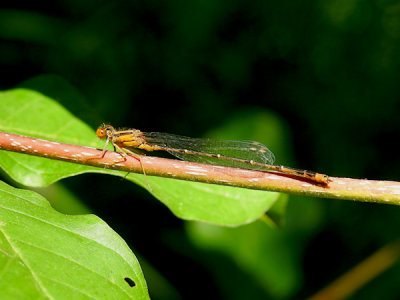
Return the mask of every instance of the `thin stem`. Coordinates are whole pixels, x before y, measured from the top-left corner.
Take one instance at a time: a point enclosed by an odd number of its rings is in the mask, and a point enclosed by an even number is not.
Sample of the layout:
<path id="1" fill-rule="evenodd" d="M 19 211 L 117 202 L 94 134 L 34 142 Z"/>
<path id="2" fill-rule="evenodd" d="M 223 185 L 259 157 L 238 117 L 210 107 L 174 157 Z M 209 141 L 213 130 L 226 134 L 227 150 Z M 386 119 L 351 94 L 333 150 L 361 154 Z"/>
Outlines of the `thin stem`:
<path id="1" fill-rule="evenodd" d="M 384 181 L 352 179 L 348 178 L 329 177 L 330 181 L 328 186 L 321 186 L 300 178 L 270 171 L 260 171 L 218 166 L 147 156 L 141 156 L 142 163 L 147 175 L 159 176 L 208 183 L 227 185 L 246 188 L 289 193 L 329 198 L 393 204 L 400 205 L 400 182 Z M 138 173 L 143 173 L 142 169 L 138 160 L 128 155 L 126 161 L 121 162 L 121 154 L 108 150 L 103 159 L 88 159 L 101 156 L 102 151 L 97 149 L 55 142 L 2 132 L 0 132 L 0 149 L 87 165 L 98 167 Z"/>
<path id="2" fill-rule="evenodd" d="M 334 300 L 347 299 L 358 290 L 369 282 L 394 265 L 399 260 L 400 254 L 400 240 L 396 240 L 384 246 L 380 249 L 351 269 L 319 292 L 308 299 L 309 300 Z"/>

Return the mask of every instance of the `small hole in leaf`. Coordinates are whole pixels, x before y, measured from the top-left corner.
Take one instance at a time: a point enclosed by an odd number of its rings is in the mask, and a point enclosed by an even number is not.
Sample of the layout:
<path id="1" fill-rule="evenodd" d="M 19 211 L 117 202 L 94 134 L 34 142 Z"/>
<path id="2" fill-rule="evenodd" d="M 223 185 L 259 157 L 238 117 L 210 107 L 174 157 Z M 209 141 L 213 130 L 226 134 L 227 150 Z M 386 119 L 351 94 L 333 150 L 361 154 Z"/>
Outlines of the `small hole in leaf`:
<path id="1" fill-rule="evenodd" d="M 130 287 L 132 287 L 136 286 L 135 282 L 130 278 L 129 277 L 125 277 L 124 280 L 128 283 Z"/>

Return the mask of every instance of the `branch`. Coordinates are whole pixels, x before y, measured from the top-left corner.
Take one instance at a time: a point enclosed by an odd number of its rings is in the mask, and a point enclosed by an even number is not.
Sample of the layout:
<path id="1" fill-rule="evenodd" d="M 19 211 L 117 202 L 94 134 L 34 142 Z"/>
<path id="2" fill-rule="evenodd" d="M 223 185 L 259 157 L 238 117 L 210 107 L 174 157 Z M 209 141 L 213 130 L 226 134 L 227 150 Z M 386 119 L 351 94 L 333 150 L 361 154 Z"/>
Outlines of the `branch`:
<path id="1" fill-rule="evenodd" d="M 297 177 L 289 176 L 278 172 L 250 170 L 218 166 L 147 156 L 140 156 L 143 166 L 147 175 L 159 176 L 199 182 L 218 184 L 254 189 L 281 192 L 318 197 L 332 198 L 368 202 L 384 203 L 400 205 L 400 183 L 392 181 L 363 180 L 346 178 L 330 177 L 331 181 L 328 186 L 321 186 Z M 102 151 L 97 149 L 55 142 L 2 132 L 0 132 L 0 149 L 33 155 L 42 157 L 98 167 L 137 173 L 143 173 L 139 161 L 129 156 L 125 162 L 121 162 L 121 154 L 109 150 L 102 159 L 87 159 L 101 156 Z"/>

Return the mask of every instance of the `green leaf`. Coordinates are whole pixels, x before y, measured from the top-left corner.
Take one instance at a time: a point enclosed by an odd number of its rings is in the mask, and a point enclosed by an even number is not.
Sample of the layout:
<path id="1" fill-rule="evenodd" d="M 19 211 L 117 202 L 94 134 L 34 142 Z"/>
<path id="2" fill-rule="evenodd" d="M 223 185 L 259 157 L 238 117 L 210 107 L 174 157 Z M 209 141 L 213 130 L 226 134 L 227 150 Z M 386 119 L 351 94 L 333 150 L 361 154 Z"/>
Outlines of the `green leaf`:
<path id="1" fill-rule="evenodd" d="M 206 184 L 158 177 L 149 177 L 149 182 L 153 190 L 153 194 L 163 202 L 177 216 L 186 220 L 199 220 L 220 225 L 233 226 L 249 223 L 260 217 L 265 212 L 278 200 L 280 194 L 278 193 L 232 187 L 227 186 Z"/>
<path id="2" fill-rule="evenodd" d="M 33 192 L 13 188 L 0 181 L 0 287 L 2 299 L 149 299 L 146 284 L 138 262 L 124 241 L 101 220 L 94 215 L 70 216 L 61 214 L 52 209 L 47 200 Z"/>
<path id="3" fill-rule="evenodd" d="M 27 80 L 21 83 L 18 87 L 33 90 L 34 90 L 50 98 L 54 99 L 74 115 L 80 119 L 84 119 L 86 123 L 97 126 L 99 122 L 99 118 L 96 112 L 91 105 L 87 102 L 82 94 L 68 82 L 59 76 L 51 74 L 44 74 Z"/>
<path id="4" fill-rule="evenodd" d="M 152 194 L 170 208 L 175 215 L 188 220 L 199 220 L 222 225 L 235 226 L 256 220 L 271 207 L 278 197 L 277 193 L 206 184 L 149 176 L 148 180 L 153 189 Z M 0 130 L 54 141 L 94 147 L 103 148 L 104 142 L 97 139 L 93 129 L 74 116 L 59 104 L 50 98 L 37 92 L 25 89 L 16 89 L 0 93 Z M 148 189 L 143 174 L 130 174 L 126 177 L 126 172 L 122 172 L 59 161 L 12 152 L 0 151 L 0 165 L 7 173 L 12 178 L 23 185 L 36 187 L 45 186 L 64 178 L 88 172 L 101 173 L 125 177 L 130 180 L 135 182 Z"/>

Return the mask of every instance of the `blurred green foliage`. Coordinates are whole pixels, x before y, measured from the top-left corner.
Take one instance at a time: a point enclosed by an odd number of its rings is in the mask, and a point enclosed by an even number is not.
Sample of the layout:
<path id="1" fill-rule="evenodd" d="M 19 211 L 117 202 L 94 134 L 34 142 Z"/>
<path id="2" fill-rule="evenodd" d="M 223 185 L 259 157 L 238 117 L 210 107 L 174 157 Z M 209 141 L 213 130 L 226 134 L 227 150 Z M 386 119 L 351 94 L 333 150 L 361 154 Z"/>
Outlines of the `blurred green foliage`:
<path id="1" fill-rule="evenodd" d="M 55 77 L 46 77 L 40 82 L 24 81 L 43 74 L 53 74 L 69 82 L 82 96 L 78 101 L 68 104 L 73 95 L 57 95 L 64 106 L 94 127 L 103 122 L 150 131 L 162 131 L 198 137 L 208 133 L 224 138 L 243 138 L 243 132 L 252 140 L 254 132 L 261 132 L 281 163 L 339 176 L 378 179 L 399 180 L 400 159 L 397 153 L 397 138 L 400 133 L 400 20 L 400 5 L 395 1 L 372 1 L 342 0 L 289 2 L 265 1 L 112 1 L 66 1 L 52 2 L 50 6 L 41 7 L 36 3 L 2 5 L 0 12 L 0 88 L 5 89 L 22 84 L 54 96 Z M 218 271 L 228 278 L 242 278 L 248 274 L 227 256 L 208 252 L 192 244 L 178 222 L 166 209 L 135 187 L 117 179 L 85 174 L 84 178 L 66 179 L 65 184 L 155 266 L 185 298 L 193 298 L 192 292 L 195 288 L 200 299 L 212 294 L 227 299 L 222 284 L 208 276 Z M 271 299 L 309 296 L 366 257 L 382 245 L 398 237 L 399 220 L 397 207 L 354 203 L 335 200 L 291 198 L 287 222 L 309 209 L 301 206 L 315 206 L 315 213 L 309 216 L 312 225 L 298 238 L 295 234 L 281 247 L 297 256 L 297 282 L 281 294 L 266 293 Z M 398 266 L 368 285 L 354 297 L 359 299 L 375 294 L 394 299 L 399 297 L 396 279 L 400 272 Z M 249 125 L 245 131 L 230 122 L 251 111 L 257 120 L 258 112 L 279 116 L 281 131 Z M 209 257 L 212 272 L 198 260 Z M 252 291 L 264 291 L 262 287 L 253 284 Z M 170 261 L 182 261 L 182 266 L 178 267 Z"/>

